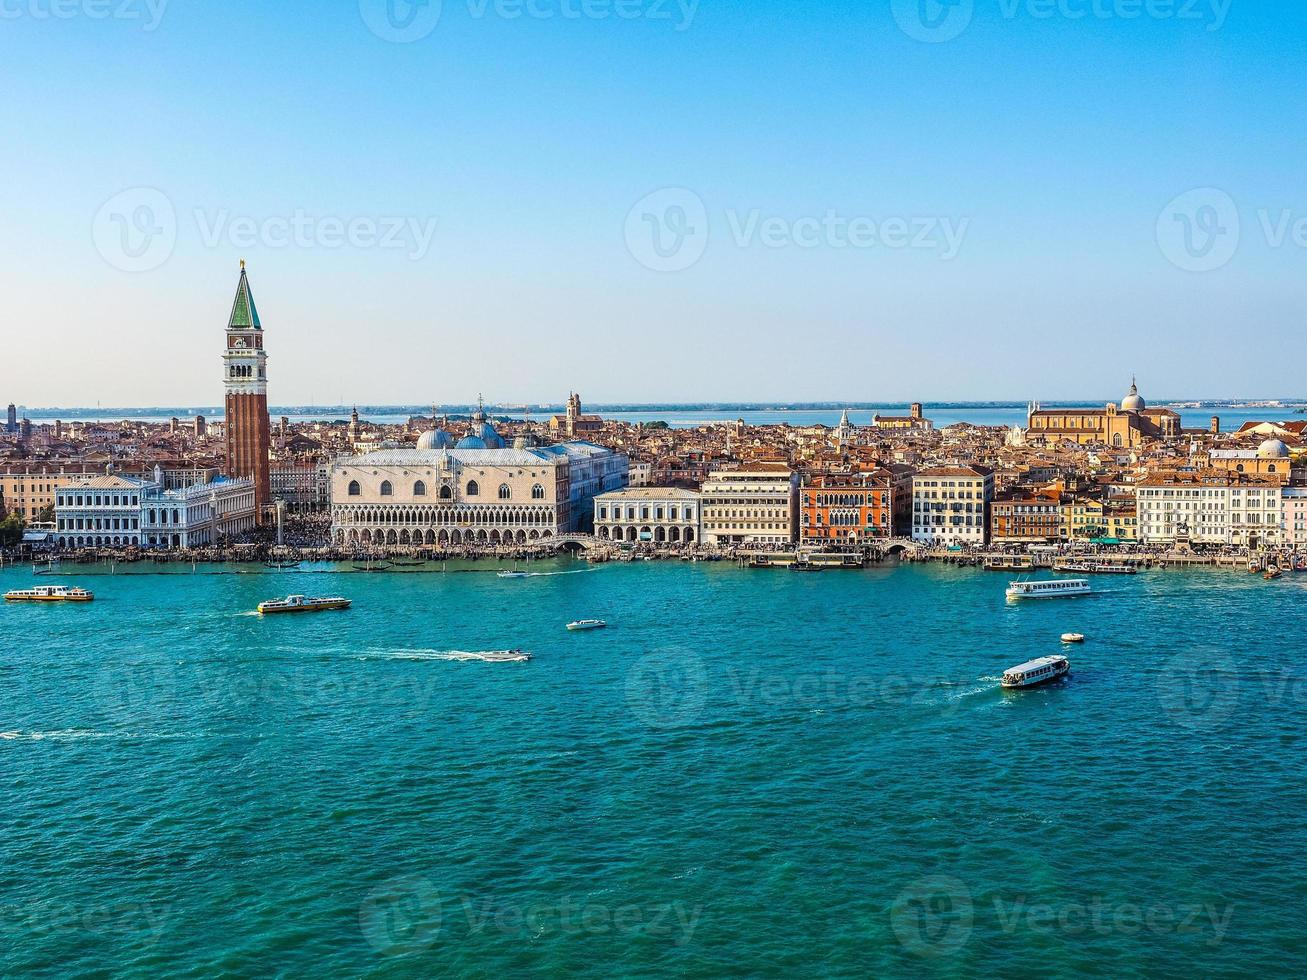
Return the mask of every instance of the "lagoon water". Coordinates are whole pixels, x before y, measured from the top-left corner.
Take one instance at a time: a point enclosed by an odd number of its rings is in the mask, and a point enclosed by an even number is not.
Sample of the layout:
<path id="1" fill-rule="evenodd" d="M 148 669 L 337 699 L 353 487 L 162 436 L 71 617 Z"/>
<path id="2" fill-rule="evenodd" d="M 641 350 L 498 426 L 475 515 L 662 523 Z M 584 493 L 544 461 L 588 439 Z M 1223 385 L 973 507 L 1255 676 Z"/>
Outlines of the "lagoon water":
<path id="1" fill-rule="evenodd" d="M 1158 572 L 1094 581 L 1097 597 L 1008 605 L 1002 575 L 932 565 L 804 574 L 686 563 L 588 566 L 559 560 L 529 579 L 498 580 L 483 563 L 441 573 L 241 568 L 81 567 L 36 581 L 87 585 L 98 594 L 90 606 L 3 606 L 0 624 L 0 975 L 492 975 L 1197 976 L 1298 973 L 1307 945 L 1300 904 L 1307 853 L 1303 635 L 1307 574 L 1271 583 L 1233 571 Z M 1090 637 L 1071 652 L 1074 676 L 1058 686 L 1013 694 L 997 688 L 1004 667 L 1062 649 L 1057 637 L 1069 629 Z M 292 592 L 352 596 L 352 611 L 267 619 L 249 614 L 259 600 Z M 474 654 L 514 646 L 535 653 L 529 663 L 485 662 Z M 565 622 L 605 617 L 609 630 L 569 635 Z M 0 571 L 0 589 L 32 583 L 30 568 Z"/>

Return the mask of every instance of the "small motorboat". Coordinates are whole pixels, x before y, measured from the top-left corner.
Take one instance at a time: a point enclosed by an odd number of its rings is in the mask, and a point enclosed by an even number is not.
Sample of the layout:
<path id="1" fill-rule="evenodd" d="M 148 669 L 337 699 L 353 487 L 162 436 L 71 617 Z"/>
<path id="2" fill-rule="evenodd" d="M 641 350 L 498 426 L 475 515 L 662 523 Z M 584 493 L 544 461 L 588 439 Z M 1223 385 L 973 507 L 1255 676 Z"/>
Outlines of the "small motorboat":
<path id="1" fill-rule="evenodd" d="M 14 590 L 4 593 L 4 600 L 12 602 L 91 602 L 94 598 L 94 594 L 84 589 L 57 585 L 46 585 L 28 589 Z"/>
<path id="2" fill-rule="evenodd" d="M 351 605 L 352 600 L 341 597 L 308 597 L 301 595 L 293 595 L 281 600 L 272 600 L 259 603 L 257 610 L 259 614 L 311 612 L 348 609 Z"/>
<path id="3" fill-rule="evenodd" d="M 1283 573 L 1281 569 L 1277 566 L 1273 565 L 1268 567 L 1263 576 L 1265 581 L 1272 581 L 1281 577 Z"/>
<path id="4" fill-rule="evenodd" d="M 530 573 L 524 571 L 503 569 L 497 572 L 497 577 L 505 579 L 516 579 L 530 577 Z"/>
<path id="5" fill-rule="evenodd" d="M 566 628 L 570 631 L 586 631 L 604 628 L 608 625 L 604 620 L 598 619 L 586 619 L 569 623 Z"/>
<path id="6" fill-rule="evenodd" d="M 1083 633 L 1069 632 L 1061 635 L 1061 641 L 1068 644 L 1085 642 L 1086 637 Z"/>
<path id="7" fill-rule="evenodd" d="M 1063 656 L 1051 656 L 1037 659 L 1008 669 L 1004 672 L 1001 683 L 1004 689 L 1019 689 L 1040 686 L 1060 679 L 1068 675 L 1070 670 L 1069 660 Z"/>
<path id="8" fill-rule="evenodd" d="M 1293 566 L 1296 572 L 1302 572 L 1307 571 L 1307 555 L 1303 556 L 1300 556 L 1295 559 Z"/>

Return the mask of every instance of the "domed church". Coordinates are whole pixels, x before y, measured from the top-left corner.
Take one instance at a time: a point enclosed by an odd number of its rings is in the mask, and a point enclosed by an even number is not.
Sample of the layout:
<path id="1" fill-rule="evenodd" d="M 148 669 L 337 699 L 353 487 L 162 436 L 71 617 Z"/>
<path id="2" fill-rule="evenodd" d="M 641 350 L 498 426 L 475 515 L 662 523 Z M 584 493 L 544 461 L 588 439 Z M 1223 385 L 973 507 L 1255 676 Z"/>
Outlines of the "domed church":
<path id="1" fill-rule="evenodd" d="M 1051 443 L 1068 441 L 1083 445 L 1102 445 L 1127 449 L 1139 448 L 1146 440 L 1178 438 L 1181 434 L 1181 420 L 1179 414 L 1169 409 L 1149 409 L 1133 379 L 1129 391 L 1119 404 L 1109 403 L 1102 409 L 1043 409 L 1036 403 L 1032 403 L 1028 418 L 1027 441 Z"/>

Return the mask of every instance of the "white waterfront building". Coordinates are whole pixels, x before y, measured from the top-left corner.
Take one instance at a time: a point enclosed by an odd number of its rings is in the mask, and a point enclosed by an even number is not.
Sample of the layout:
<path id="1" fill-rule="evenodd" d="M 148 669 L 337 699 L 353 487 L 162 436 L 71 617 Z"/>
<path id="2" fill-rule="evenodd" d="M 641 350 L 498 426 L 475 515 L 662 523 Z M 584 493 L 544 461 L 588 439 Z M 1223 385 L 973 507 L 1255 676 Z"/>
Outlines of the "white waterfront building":
<path id="1" fill-rule="evenodd" d="M 250 530 L 255 524 L 254 483 L 248 479 L 220 479 L 176 489 L 166 489 L 161 470 L 157 468 L 155 481 L 109 474 L 88 478 L 57 490 L 55 532 L 58 545 L 63 548 L 97 547 L 102 548 L 149 547 L 173 549 L 205 546 Z"/>
<path id="2" fill-rule="evenodd" d="M 255 525 L 255 488 L 253 480 L 220 478 L 207 483 L 202 483 L 179 489 L 165 490 L 153 487 L 143 493 L 141 511 L 141 544 L 148 548 L 181 549 L 210 546 L 252 530 Z"/>
<path id="3" fill-rule="evenodd" d="M 58 489 L 55 496 L 56 540 L 60 548 L 89 547 L 124 547 L 139 546 L 141 539 L 141 502 L 145 493 L 158 485 L 144 480 L 107 473 Z"/>
<path id="4" fill-rule="evenodd" d="M 422 434 L 415 449 L 383 449 L 333 461 L 331 475 L 332 541 L 339 546 L 405 545 L 522 544 L 590 528 L 595 496 L 628 485 L 628 457 L 583 440 L 545 447 L 507 447 L 480 411 L 473 418 L 471 431 L 456 443 L 442 430 Z"/>
<path id="5" fill-rule="evenodd" d="M 994 496 L 994 474 L 988 467 L 967 465 L 929 468 L 913 475 L 913 492 L 912 540 L 926 544 L 982 546 L 987 542 L 989 533 L 989 510 Z"/>
<path id="6" fill-rule="evenodd" d="M 1233 473 L 1210 474 L 1158 475 L 1142 480 L 1136 491 L 1139 538 L 1145 544 L 1173 544 L 1181 542 L 1198 545 L 1229 545 L 1253 548 L 1278 547 L 1284 543 L 1282 487 L 1276 480 L 1264 480 Z"/>
<path id="7" fill-rule="evenodd" d="M 679 488 L 639 487 L 598 495 L 594 500 L 594 524 L 596 536 L 601 540 L 663 544 L 692 544 L 701 540 L 701 495 L 696 491 Z"/>
<path id="8" fill-rule="evenodd" d="M 707 544 L 744 545 L 788 545 L 795 539 L 799 475 L 784 463 L 761 462 L 710 471 L 701 489 L 703 539 Z"/>

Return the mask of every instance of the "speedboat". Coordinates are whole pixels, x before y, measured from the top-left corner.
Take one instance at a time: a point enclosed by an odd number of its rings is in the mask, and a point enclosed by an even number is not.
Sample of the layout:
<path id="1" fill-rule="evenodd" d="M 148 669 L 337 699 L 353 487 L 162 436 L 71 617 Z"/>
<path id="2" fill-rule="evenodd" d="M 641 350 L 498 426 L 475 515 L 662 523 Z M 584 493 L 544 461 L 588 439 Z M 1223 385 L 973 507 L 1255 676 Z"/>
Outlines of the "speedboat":
<path id="1" fill-rule="evenodd" d="M 1093 592 L 1088 579 L 1061 579 L 1060 580 L 1016 581 L 1010 583 L 1006 593 L 1008 599 L 1035 598 L 1054 598 L 1087 595 Z"/>
<path id="2" fill-rule="evenodd" d="M 598 619 L 588 619 L 571 622 L 567 626 L 568 631 L 584 631 L 604 628 L 608 625 L 605 621 Z"/>
<path id="3" fill-rule="evenodd" d="M 13 590 L 5 593 L 4 597 L 5 601 L 22 602 L 91 602 L 94 598 L 94 594 L 84 589 L 57 585 L 48 585 L 20 590 Z"/>
<path id="4" fill-rule="evenodd" d="M 505 579 L 514 579 L 530 577 L 530 573 L 524 571 L 503 569 L 497 572 L 497 577 Z"/>
<path id="5" fill-rule="evenodd" d="M 256 609 L 261 614 L 301 612 L 311 612 L 349 609 L 352 600 L 341 597 L 308 597 L 301 595 L 292 595 L 284 599 L 261 602 Z"/>
<path id="6" fill-rule="evenodd" d="M 1085 642 L 1086 638 L 1084 634 L 1072 632 L 1062 634 L 1061 641 L 1068 644 Z"/>
<path id="7" fill-rule="evenodd" d="M 1037 686 L 1055 681 L 1069 674 L 1070 668 L 1068 659 L 1063 656 L 1051 656 L 1037 659 L 1008 669 L 1004 672 L 1001 683 L 1004 688 L 1017 689 Z"/>

